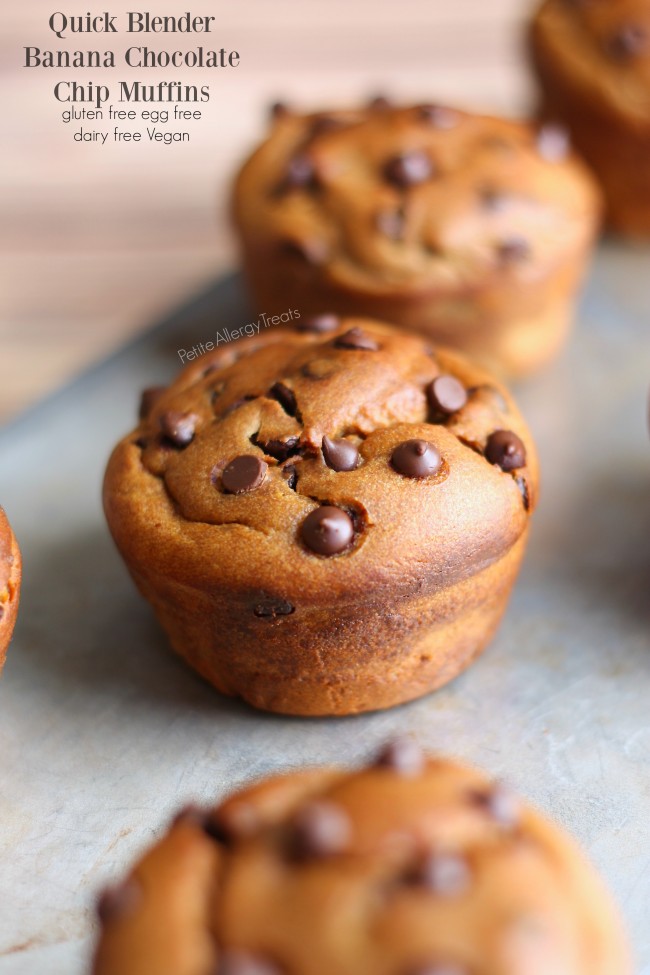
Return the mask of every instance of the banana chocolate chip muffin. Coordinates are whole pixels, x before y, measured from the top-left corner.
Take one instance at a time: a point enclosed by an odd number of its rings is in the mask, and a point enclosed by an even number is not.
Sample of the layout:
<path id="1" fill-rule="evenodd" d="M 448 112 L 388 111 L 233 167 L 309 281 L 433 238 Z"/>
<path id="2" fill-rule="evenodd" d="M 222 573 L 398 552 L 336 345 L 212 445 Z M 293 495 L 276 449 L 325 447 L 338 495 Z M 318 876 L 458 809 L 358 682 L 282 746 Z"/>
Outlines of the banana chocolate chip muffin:
<path id="1" fill-rule="evenodd" d="M 433 104 L 397 108 L 380 99 L 364 109 L 302 115 L 285 110 L 274 112 L 271 134 L 242 167 L 234 190 L 234 218 L 241 238 L 244 266 L 259 312 L 277 313 L 296 306 L 304 316 L 327 308 L 341 314 L 367 315 L 411 328 L 476 357 L 489 366 L 513 375 L 525 374 L 550 360 L 562 345 L 572 317 L 574 299 L 598 226 L 601 204 L 593 179 L 571 152 L 567 139 L 556 129 L 472 114 Z"/>
<path id="2" fill-rule="evenodd" d="M 571 839 L 504 788 L 471 769 L 444 759 L 424 757 L 413 742 L 403 741 L 389 745 L 374 764 L 362 770 L 313 769 L 271 778 L 236 793 L 211 811 L 188 807 L 122 883 L 104 893 L 98 905 L 102 928 L 93 975 L 630 975 L 632 966 L 619 920 L 600 879 Z"/>
<path id="3" fill-rule="evenodd" d="M 386 707 L 417 697 L 445 683 L 466 667 L 491 638 L 502 615 L 520 563 L 537 494 L 537 461 L 530 435 L 509 394 L 489 376 L 454 353 L 431 349 L 421 338 L 372 321 L 323 315 L 214 351 L 186 368 L 168 389 L 146 395 L 141 425 L 115 448 L 105 477 L 104 500 L 109 527 L 140 591 L 151 602 L 176 651 L 225 694 L 238 695 L 261 709 L 303 715 L 345 714 Z"/>
<path id="4" fill-rule="evenodd" d="M 604 190 L 610 224 L 615 230 L 634 237 L 650 238 L 650 35 L 650 4 L 645 0 L 546 0 L 538 10 L 531 28 L 532 55 L 543 92 L 542 111 L 548 117 L 562 121 L 568 128 L 575 145 L 596 173 Z"/>
<path id="5" fill-rule="evenodd" d="M 15 624 L 18 609 L 21 579 L 21 557 L 17 542 L 3 508 L 0 506 L 0 671 L 2 670 Z"/>

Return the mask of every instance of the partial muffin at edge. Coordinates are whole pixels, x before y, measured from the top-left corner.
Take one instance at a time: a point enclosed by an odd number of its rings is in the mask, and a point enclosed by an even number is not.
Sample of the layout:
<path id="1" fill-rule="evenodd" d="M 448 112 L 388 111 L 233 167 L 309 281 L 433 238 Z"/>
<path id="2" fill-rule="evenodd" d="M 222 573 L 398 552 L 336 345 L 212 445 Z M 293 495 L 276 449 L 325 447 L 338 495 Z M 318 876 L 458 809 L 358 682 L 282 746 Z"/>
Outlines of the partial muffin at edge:
<path id="1" fill-rule="evenodd" d="M 3 668 L 16 620 L 19 602 L 22 566 L 19 547 L 3 508 L 0 505 L 0 673 Z"/>
<path id="2" fill-rule="evenodd" d="M 609 226 L 621 234 L 640 239 L 650 239 L 650 171 L 647 162 L 650 157 L 650 7 L 642 0 L 613 0 L 609 2 L 569 3 L 564 0 L 546 0 L 537 11 L 530 29 L 530 45 L 533 62 L 542 90 L 541 113 L 566 125 L 577 148 L 598 177 L 604 192 Z"/>
<path id="3" fill-rule="evenodd" d="M 102 926 L 93 975 L 504 975 L 631 975 L 630 956 L 619 917 L 601 881 L 574 842 L 556 826 L 484 774 L 444 758 L 422 757 L 413 741 L 389 744 L 375 763 L 361 770 L 310 769 L 273 777 L 236 792 L 213 810 L 188 807 L 120 884 L 105 892 L 99 903 Z"/>

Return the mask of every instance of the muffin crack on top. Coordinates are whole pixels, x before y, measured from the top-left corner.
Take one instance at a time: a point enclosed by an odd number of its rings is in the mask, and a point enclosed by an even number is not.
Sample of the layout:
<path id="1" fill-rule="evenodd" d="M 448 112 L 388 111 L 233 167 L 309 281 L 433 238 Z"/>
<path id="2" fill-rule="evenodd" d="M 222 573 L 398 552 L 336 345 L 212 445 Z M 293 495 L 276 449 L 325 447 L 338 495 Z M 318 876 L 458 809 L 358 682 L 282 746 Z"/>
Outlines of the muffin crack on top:
<path id="1" fill-rule="evenodd" d="M 133 442 L 142 453 L 143 468 L 161 480 L 180 517 L 221 526 L 240 524 L 262 531 L 261 525 L 246 518 L 246 511 L 264 507 L 266 493 L 291 492 L 325 506 L 346 512 L 353 527 L 343 553 L 368 524 L 368 513 L 351 480 L 348 493 L 343 475 L 335 492 L 329 491 L 334 483 L 328 470 L 342 475 L 379 462 L 395 474 L 430 486 L 441 483 L 450 471 L 441 451 L 427 440 L 423 425 L 442 427 L 461 444 L 512 477 L 527 508 L 531 505 L 526 475 L 526 447 L 514 431 L 507 428 L 511 408 L 500 390 L 488 382 L 468 385 L 454 374 L 455 361 L 443 352 L 440 357 L 417 339 L 385 333 L 379 323 L 341 321 L 334 316 L 319 316 L 299 324 L 288 337 L 285 331 L 241 343 L 241 348 L 213 354 L 208 365 L 192 366 L 169 390 L 144 391 L 141 408 L 142 423 Z M 213 504 L 196 511 L 184 503 L 188 489 L 196 491 L 197 462 L 189 461 L 186 472 L 183 455 L 190 450 L 208 463 L 201 471 L 204 482 L 210 482 Z M 374 434 L 392 427 L 404 430 L 404 438 L 383 458 L 370 449 Z M 222 440 L 229 441 L 230 430 L 244 429 L 249 436 L 231 456 L 215 437 L 214 427 L 223 427 Z M 362 381 L 371 354 L 383 351 L 389 354 L 375 371 L 371 388 Z M 309 551 L 332 556 L 341 552 L 308 544 L 324 533 L 298 533 Z M 348 410 L 341 410 L 334 386 L 338 377 L 345 382 Z M 231 503 L 231 496 L 252 496 L 246 506 Z M 270 367 L 261 364 L 262 380 L 255 382 L 262 355 L 271 359 Z M 320 393 L 324 387 L 332 406 L 323 411 Z M 423 436 L 408 437 L 410 423 L 417 426 Z M 252 374 L 240 377 L 247 364 Z"/>
<path id="2" fill-rule="evenodd" d="M 209 354 L 188 366 L 168 388 L 145 391 L 139 428 L 118 445 L 109 463 L 103 491 L 109 526 L 139 588 L 154 607 L 176 650 L 222 691 L 239 694 L 258 706 L 295 713 L 345 713 L 385 706 L 443 684 L 467 665 L 494 634 L 522 558 L 537 493 L 537 459 L 532 439 L 511 397 L 495 379 L 459 356 L 379 321 L 330 315 L 299 318 L 294 327 L 281 327 Z"/>

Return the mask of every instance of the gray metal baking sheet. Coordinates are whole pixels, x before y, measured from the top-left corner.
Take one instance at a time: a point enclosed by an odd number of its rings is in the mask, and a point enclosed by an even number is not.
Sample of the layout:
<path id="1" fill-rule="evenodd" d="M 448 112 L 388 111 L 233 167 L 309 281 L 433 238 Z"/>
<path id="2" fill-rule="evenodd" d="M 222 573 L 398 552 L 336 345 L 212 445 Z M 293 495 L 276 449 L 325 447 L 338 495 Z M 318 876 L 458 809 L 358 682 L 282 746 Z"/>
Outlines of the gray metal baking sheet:
<path id="1" fill-rule="evenodd" d="M 151 842 L 176 806 L 191 799 L 212 800 L 251 777 L 306 763 L 360 760 L 396 730 L 414 732 L 425 745 L 479 764 L 511 783 L 580 839 L 618 898 L 634 943 L 639 973 L 650 975 L 650 444 L 646 430 L 647 390 L 650 380 L 650 251 L 607 243 L 598 253 L 581 305 L 579 324 L 565 357 L 517 392 L 538 441 L 543 465 L 543 491 L 523 572 L 500 634 L 481 660 L 445 690 L 396 710 L 348 719 L 306 720 L 267 716 L 217 694 L 172 655 L 148 608 L 136 593 L 110 541 L 99 504 L 103 467 L 113 443 L 133 425 L 139 388 L 170 378 L 178 368 L 177 350 L 251 321 L 235 279 L 220 282 L 137 342 L 0 432 L 0 494 L 23 548 L 25 576 L 20 618 L 0 687 L 0 975 L 84 975 L 96 932 L 92 904 L 98 887 L 122 875 L 132 858 Z"/>

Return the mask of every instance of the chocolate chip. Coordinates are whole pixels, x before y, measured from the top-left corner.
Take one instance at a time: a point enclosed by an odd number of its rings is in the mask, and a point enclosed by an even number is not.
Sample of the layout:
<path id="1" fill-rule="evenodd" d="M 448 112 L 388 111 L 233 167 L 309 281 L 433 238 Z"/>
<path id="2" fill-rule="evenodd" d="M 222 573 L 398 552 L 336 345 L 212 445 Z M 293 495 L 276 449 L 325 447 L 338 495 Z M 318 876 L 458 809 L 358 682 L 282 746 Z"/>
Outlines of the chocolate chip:
<path id="1" fill-rule="evenodd" d="M 189 802 L 188 804 L 178 811 L 172 820 L 172 826 L 177 826 L 183 823 L 189 823 L 202 825 L 205 818 L 205 810 L 202 809 L 193 802 Z"/>
<path id="2" fill-rule="evenodd" d="M 348 848 L 351 837 L 351 825 L 347 815 L 342 808 L 332 802 L 324 800 L 314 800 L 301 807 L 294 816 L 291 824 L 290 847 L 291 856 L 299 860 L 330 857 L 342 853 Z"/>
<path id="3" fill-rule="evenodd" d="M 510 830 L 517 825 L 521 816 L 521 805 L 518 799 L 511 791 L 501 784 L 496 784 L 483 790 L 478 790 L 472 793 L 471 798 L 474 804 L 483 809 L 497 825 Z"/>
<path id="4" fill-rule="evenodd" d="M 420 184 L 430 179 L 435 173 L 435 168 L 430 158 L 424 151 L 412 150 L 394 156 L 385 163 L 384 174 L 388 181 L 399 187 L 404 188 Z"/>
<path id="5" fill-rule="evenodd" d="M 252 437 L 251 441 L 268 455 L 273 457 L 280 462 L 285 462 L 289 457 L 301 452 L 299 436 L 290 436 L 286 440 L 272 439 L 264 442 L 258 441 L 256 437 Z"/>
<path id="6" fill-rule="evenodd" d="M 244 951 L 229 949 L 221 952 L 216 971 L 216 975 L 280 975 L 280 969 L 273 963 L 256 955 Z"/>
<path id="7" fill-rule="evenodd" d="M 322 447 L 323 457 L 327 466 L 331 469 L 338 472 L 351 471 L 356 469 L 359 463 L 359 451 L 356 445 L 345 439 L 331 439 L 324 435 L 322 442 Z"/>
<path id="8" fill-rule="evenodd" d="M 498 466 L 504 471 L 508 472 L 526 465 L 526 449 L 522 441 L 514 432 L 507 430 L 497 430 L 489 436 L 485 450 L 485 457 L 491 463 Z"/>
<path id="9" fill-rule="evenodd" d="M 232 807 L 227 807 L 227 812 L 221 807 L 204 812 L 202 820 L 199 825 L 210 839 L 223 846 L 229 847 L 237 841 L 251 836 L 258 830 L 259 822 L 253 807 L 246 803 L 242 803 Z"/>
<path id="10" fill-rule="evenodd" d="M 224 490 L 228 493 L 237 495 L 250 492 L 260 487 L 266 477 L 268 465 L 257 456 L 249 455 L 241 455 L 233 459 L 223 471 L 221 480 Z"/>
<path id="11" fill-rule="evenodd" d="M 295 492 L 298 480 L 298 474 L 296 466 L 293 464 L 283 466 L 282 470 L 282 474 L 286 481 L 289 488 Z"/>
<path id="12" fill-rule="evenodd" d="M 330 505 L 322 505 L 311 512 L 304 520 L 301 527 L 301 537 L 306 547 L 317 554 L 331 556 L 341 553 L 350 545 L 354 536 L 354 527 L 352 519 L 343 509 Z"/>
<path id="13" fill-rule="evenodd" d="M 329 253 L 329 248 L 325 241 L 318 238 L 300 239 L 287 239 L 280 242 L 280 250 L 284 255 L 293 259 L 299 259 L 313 266 L 318 266 L 322 264 L 327 260 Z"/>
<path id="14" fill-rule="evenodd" d="M 316 174 L 313 162 L 306 154 L 300 154 L 290 159 L 287 165 L 284 184 L 283 185 L 291 189 L 302 189 L 316 186 Z"/>
<path id="15" fill-rule="evenodd" d="M 522 262 L 531 256 L 531 246 L 525 238 L 517 236 L 513 236 L 500 242 L 497 246 L 497 257 L 502 265 L 508 266 Z"/>
<path id="16" fill-rule="evenodd" d="M 460 118 L 459 113 L 449 107 L 433 104 L 427 104 L 417 107 L 418 119 L 438 129 L 448 130 L 454 128 L 459 124 Z"/>
<path id="17" fill-rule="evenodd" d="M 429 442 L 421 439 L 414 439 L 402 443 L 395 448 L 391 456 L 391 465 L 397 473 L 410 478 L 426 478 L 436 474 L 440 469 L 442 462 L 441 456 L 437 448 Z"/>
<path id="18" fill-rule="evenodd" d="M 342 128 L 345 124 L 342 119 L 326 115 L 322 115 L 314 119 L 311 125 L 309 136 L 312 140 L 328 133 Z"/>
<path id="19" fill-rule="evenodd" d="M 441 244 L 437 244 L 431 241 L 427 241 L 423 243 L 423 250 L 427 255 L 439 258 L 444 256 L 445 252 L 444 248 Z"/>
<path id="20" fill-rule="evenodd" d="M 206 824 L 204 828 L 207 834 L 221 843 L 230 844 L 247 839 L 259 833 L 262 823 L 258 810 L 251 801 L 241 800 L 231 800 L 213 810 L 208 813 Z"/>
<path id="21" fill-rule="evenodd" d="M 562 126 L 548 123 L 542 126 L 539 130 L 537 136 L 537 148 L 540 155 L 547 161 L 555 163 L 560 162 L 567 158 L 570 151 L 570 138 L 567 129 Z"/>
<path id="22" fill-rule="evenodd" d="M 391 108 L 391 102 L 385 95 L 377 95 L 368 100 L 368 109 L 376 111 L 385 111 Z"/>
<path id="23" fill-rule="evenodd" d="M 464 407 L 468 398 L 466 390 L 462 383 L 452 375 L 439 375 L 427 387 L 426 391 L 429 404 L 434 413 L 440 414 L 451 415 Z"/>
<path id="24" fill-rule="evenodd" d="M 646 52 L 650 38 L 647 30 L 642 24 L 627 23 L 620 26 L 609 38 L 606 42 L 606 49 L 610 56 L 621 61 L 628 60 Z"/>
<path id="25" fill-rule="evenodd" d="M 338 316 L 331 314 L 321 314 L 323 315 L 313 316 L 308 318 L 303 321 L 296 323 L 295 329 L 300 332 L 319 334 L 324 334 L 334 330 L 340 326 L 340 320 Z"/>
<path id="26" fill-rule="evenodd" d="M 426 762 L 424 753 L 416 741 L 409 737 L 399 737 L 386 744 L 380 752 L 375 763 L 378 767 L 389 769 L 405 777 L 413 777 L 419 775 L 423 770 Z"/>
<path id="27" fill-rule="evenodd" d="M 204 809 L 194 803 L 189 803 L 180 810 L 172 819 L 172 827 L 179 825 L 190 825 L 195 826 L 200 829 L 204 829 L 208 815 Z"/>
<path id="28" fill-rule="evenodd" d="M 396 241 L 403 240 L 404 236 L 406 220 L 403 210 L 384 210 L 377 213 L 375 217 L 375 225 L 378 231 L 388 238 Z"/>
<path id="29" fill-rule="evenodd" d="M 295 417 L 297 412 L 297 404 L 295 394 L 291 389 L 282 383 L 279 382 L 274 384 L 269 393 L 270 397 L 274 398 L 282 407 L 288 415 Z"/>
<path id="30" fill-rule="evenodd" d="M 181 448 L 187 446 L 194 438 L 198 417 L 192 413 L 184 413 L 177 411 L 168 411 L 160 416 L 160 427 L 166 439 L 175 446 Z"/>
<path id="31" fill-rule="evenodd" d="M 280 616 L 287 616 L 293 614 L 295 607 L 287 601 L 278 597 L 274 597 L 268 596 L 261 599 L 255 606 L 253 612 L 256 617 L 263 619 L 274 619 Z"/>
<path id="32" fill-rule="evenodd" d="M 137 907 L 141 899 L 141 890 L 135 879 L 130 878 L 120 884 L 106 888 L 100 895 L 97 902 L 97 914 L 101 922 L 105 924 L 118 920 L 132 913 Z"/>
<path id="33" fill-rule="evenodd" d="M 286 117 L 289 113 L 288 105 L 282 101 L 277 101 L 272 103 L 269 109 L 269 113 L 272 119 L 278 119 L 282 117 Z"/>
<path id="34" fill-rule="evenodd" d="M 201 830 L 212 840 L 224 846 L 229 846 L 237 837 L 237 830 L 229 823 L 225 823 L 219 820 L 219 810 L 205 810 L 195 804 L 189 804 L 174 817 L 172 823 L 173 827 L 182 824 L 191 825 Z"/>
<path id="35" fill-rule="evenodd" d="M 465 858 L 457 854 L 441 852 L 433 852 L 427 854 L 416 867 L 409 879 L 415 883 L 424 887 L 432 893 L 444 897 L 451 897 L 458 896 L 466 892 L 470 884 L 471 876 L 469 866 Z"/>
<path id="36" fill-rule="evenodd" d="M 224 828 L 223 824 L 218 819 L 214 812 L 207 812 L 201 825 L 206 835 L 215 842 L 225 846 L 229 846 L 234 838 L 232 834 Z"/>
<path id="37" fill-rule="evenodd" d="M 379 349 L 379 344 L 360 328 L 354 327 L 337 338 L 334 342 L 335 347 L 345 349 L 369 351 L 375 351 Z"/>
<path id="38" fill-rule="evenodd" d="M 139 417 L 141 420 L 148 417 L 155 403 L 159 401 L 161 397 L 166 391 L 166 387 L 162 386 L 156 386 L 142 390 L 139 408 Z"/>

